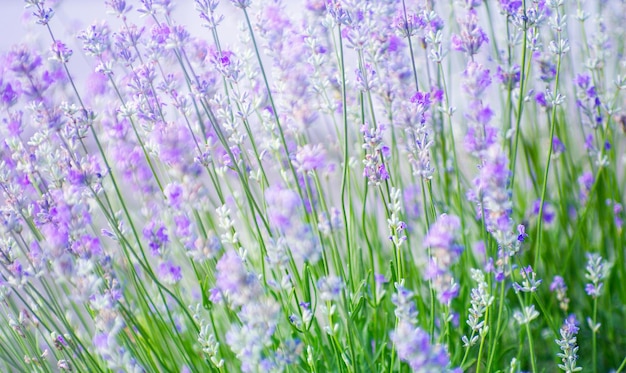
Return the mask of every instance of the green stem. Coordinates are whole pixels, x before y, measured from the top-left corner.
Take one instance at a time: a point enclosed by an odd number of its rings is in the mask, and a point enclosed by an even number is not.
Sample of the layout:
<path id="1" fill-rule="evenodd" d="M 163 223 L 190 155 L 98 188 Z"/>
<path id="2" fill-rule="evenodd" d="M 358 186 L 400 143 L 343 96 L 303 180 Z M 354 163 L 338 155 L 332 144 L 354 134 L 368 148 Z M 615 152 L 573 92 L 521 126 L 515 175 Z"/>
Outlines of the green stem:
<path id="1" fill-rule="evenodd" d="M 522 47 L 522 59 L 520 75 L 520 88 L 518 102 L 516 122 L 515 133 L 514 147 L 512 151 L 512 155 L 508 158 L 511 160 L 511 184 L 513 187 L 515 177 L 516 161 L 520 135 L 520 129 L 523 109 L 524 93 L 527 72 L 526 68 L 527 52 L 527 21 L 524 21 L 524 29 Z M 523 14 L 526 14 L 526 0 L 523 0 Z"/>
<path id="2" fill-rule="evenodd" d="M 550 127 L 549 148 L 543 178 L 543 183 L 538 218 L 537 235 L 534 260 L 533 263 L 533 267 L 537 268 L 538 261 L 541 255 L 542 247 L 541 248 L 542 230 L 542 220 L 546 195 L 551 161 L 553 149 L 553 139 L 557 122 L 556 115 L 558 105 L 556 102 L 559 96 L 559 85 L 562 57 L 562 53 L 559 51 L 557 62 L 555 84 L 555 91 L 554 93 L 555 101 L 552 105 L 552 113 L 550 123 Z M 562 39 L 561 32 L 558 32 L 557 43 L 559 45 Z"/>

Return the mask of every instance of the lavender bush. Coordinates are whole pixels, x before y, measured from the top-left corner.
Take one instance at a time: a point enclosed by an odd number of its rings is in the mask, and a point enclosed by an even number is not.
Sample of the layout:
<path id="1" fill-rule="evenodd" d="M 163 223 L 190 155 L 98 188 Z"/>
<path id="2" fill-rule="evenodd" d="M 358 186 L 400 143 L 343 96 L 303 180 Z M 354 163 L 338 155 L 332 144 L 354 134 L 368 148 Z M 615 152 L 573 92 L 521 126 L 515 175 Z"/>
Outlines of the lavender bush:
<path id="1" fill-rule="evenodd" d="M 106 1 L 106 19 L 67 33 L 61 14 L 73 11 L 59 1 L 25 0 L 27 19 L 34 26 L 25 42 L 0 53 L 0 171 L 2 231 L 0 242 L 0 371 L 5 372 L 522 372 L 626 371 L 626 273 L 623 225 L 626 113 L 625 1 L 621 0 L 583 1 L 544 0 L 456 1 L 408 0 L 207 0 L 181 1 L 178 7 L 195 8 L 196 19 L 181 20 L 170 0 Z M 202 23 L 203 32 L 190 32 L 190 23 Z"/>

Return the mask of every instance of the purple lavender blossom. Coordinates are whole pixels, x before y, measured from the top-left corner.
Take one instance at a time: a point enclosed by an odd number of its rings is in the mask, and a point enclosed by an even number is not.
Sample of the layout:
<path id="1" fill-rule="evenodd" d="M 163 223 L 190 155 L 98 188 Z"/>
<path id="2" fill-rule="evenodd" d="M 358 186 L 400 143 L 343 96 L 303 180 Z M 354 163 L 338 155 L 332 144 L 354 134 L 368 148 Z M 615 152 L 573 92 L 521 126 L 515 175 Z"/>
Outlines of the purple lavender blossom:
<path id="1" fill-rule="evenodd" d="M 447 352 L 443 346 L 430 344 L 430 335 L 425 331 L 406 321 L 401 321 L 395 330 L 391 332 L 391 340 L 394 344 L 399 358 L 410 366 L 413 372 L 445 372 L 449 371 L 450 358 Z"/>
<path id="2" fill-rule="evenodd" d="M 152 255 L 158 256 L 162 255 L 166 244 L 169 242 L 169 237 L 167 233 L 166 227 L 162 224 L 156 221 L 152 221 L 147 224 L 143 231 L 144 238 L 149 239 L 149 245 Z"/>
<path id="3" fill-rule="evenodd" d="M 509 16 L 511 16 L 517 14 L 518 12 L 522 7 L 522 0 L 500 0 L 500 5 L 503 11 Z"/>
<path id="4" fill-rule="evenodd" d="M 3 106 L 7 107 L 13 106 L 17 101 L 19 94 L 14 88 L 10 82 L 4 83 L 0 78 L 0 101 Z M 13 132 L 15 131 L 10 131 Z"/>
<path id="5" fill-rule="evenodd" d="M 622 219 L 623 208 L 622 204 L 615 202 L 613 205 L 614 223 L 618 230 L 621 230 L 623 226 L 623 217 Z"/>
<path id="6" fill-rule="evenodd" d="M 578 179 L 578 183 L 580 187 L 579 197 L 581 201 L 581 205 L 583 205 L 587 202 L 591 190 L 595 180 L 593 174 L 589 171 L 582 174 Z"/>
<path id="7" fill-rule="evenodd" d="M 513 232 L 513 221 L 511 217 L 512 204 L 510 195 L 511 193 L 509 183 L 510 171 L 508 168 L 509 161 L 507 156 L 499 145 L 493 144 L 484 154 L 485 157 L 478 176 L 474 181 L 475 188 L 474 197 L 479 204 L 478 215 L 484 214 L 483 218 L 486 224 L 487 230 L 492 233 L 500 245 L 508 250 L 515 251 L 516 249 L 513 244 L 516 240 L 516 236 Z"/>
<path id="8" fill-rule="evenodd" d="M 370 91 L 377 88 L 378 82 L 378 77 L 374 68 L 370 64 L 366 64 L 365 69 L 359 69 L 361 68 L 355 70 L 356 78 L 356 82 L 360 90 L 365 92 Z"/>
<path id="9" fill-rule="evenodd" d="M 557 68 L 556 64 L 548 57 L 538 53 L 535 56 L 539 68 L 540 74 L 539 79 L 546 83 L 550 83 L 556 78 Z"/>
<path id="10" fill-rule="evenodd" d="M 520 81 L 521 75 L 521 69 L 519 65 L 515 64 L 507 68 L 507 67 L 498 66 L 495 74 L 499 82 L 506 87 L 512 89 L 518 86 Z"/>
<path id="11" fill-rule="evenodd" d="M 561 140 L 556 136 L 554 136 L 552 140 L 553 148 L 553 155 L 556 159 L 560 154 L 564 153 L 566 149 L 565 146 Z"/>
<path id="12" fill-rule="evenodd" d="M 67 63 L 70 57 L 74 52 L 66 46 L 63 42 L 58 40 L 53 43 L 51 47 L 51 51 L 53 55 L 53 59 L 54 59 L 62 63 Z"/>
<path id="13" fill-rule="evenodd" d="M 517 240 L 521 243 L 523 243 L 528 236 L 528 235 L 526 232 L 525 226 L 521 224 L 520 223 L 517 227 L 518 235 Z"/>
<path id="14" fill-rule="evenodd" d="M 431 280 L 439 301 L 443 304 L 447 304 L 458 295 L 459 286 L 454 280 L 451 270 L 451 266 L 458 260 L 463 249 L 457 242 L 456 233 L 461 229 L 460 219 L 454 216 L 442 214 L 431 227 L 424 240 L 424 246 L 430 247 L 431 257 L 424 275 L 426 280 Z"/>
<path id="15" fill-rule="evenodd" d="M 157 273 L 160 280 L 165 284 L 172 285 L 176 284 L 182 280 L 182 271 L 181 267 L 176 265 L 169 261 L 166 261 L 159 264 Z"/>
<path id="16" fill-rule="evenodd" d="M 230 1 L 234 6 L 239 8 L 244 9 L 250 6 L 251 4 L 251 0 L 230 0 Z"/>
<path id="17" fill-rule="evenodd" d="M 195 174 L 197 170 L 195 168 L 196 164 L 193 161 L 193 153 L 188 151 L 188 149 L 193 149 L 193 142 L 189 130 L 183 126 L 173 123 L 158 123 L 153 134 L 155 143 L 159 145 L 159 154 L 161 161 L 185 173 Z M 158 111 L 149 115 L 151 116 L 159 116 Z"/>
<path id="18" fill-rule="evenodd" d="M 471 154 L 479 158 L 483 158 L 483 153 L 498 140 L 498 130 L 489 123 L 494 114 L 489 105 L 484 103 L 481 97 L 491 83 L 491 78 L 488 70 L 480 64 L 473 61 L 469 61 L 463 74 L 463 88 L 470 101 L 468 105 L 468 110 L 465 115 L 469 122 L 468 129 L 465 138 L 465 147 Z"/>
<path id="19" fill-rule="evenodd" d="M 604 118 L 602 107 L 602 103 L 595 86 L 592 84 L 592 80 L 590 76 L 586 74 L 578 74 L 574 80 L 577 89 L 576 104 L 580 110 L 586 123 L 593 129 L 594 129 L 603 122 Z"/>
<path id="20" fill-rule="evenodd" d="M 561 276 L 554 276 L 553 280 L 549 288 L 551 292 L 555 292 L 557 299 L 559 302 L 559 306 L 564 312 L 568 312 L 569 300 L 567 296 L 567 287 L 564 280 Z"/>
<path id="21" fill-rule="evenodd" d="M 294 159 L 293 163 L 297 170 L 304 173 L 315 170 L 323 168 L 326 164 L 326 159 L 324 148 L 320 144 L 314 145 L 306 144 L 306 145 L 299 147 Z"/>
<path id="22" fill-rule="evenodd" d="M 318 290 L 319 291 L 318 295 L 321 301 L 336 301 L 340 299 L 341 293 L 345 285 L 341 278 L 336 276 L 328 276 L 320 279 L 317 284 Z"/>
<path id="23" fill-rule="evenodd" d="M 536 274 L 533 270 L 529 264 L 529 266 L 521 268 L 519 272 L 523 280 L 521 284 L 514 282 L 513 287 L 516 292 L 536 292 L 539 285 L 541 284 L 542 280 L 536 280 Z"/>
<path id="24" fill-rule="evenodd" d="M 110 10 L 116 17 L 121 18 L 125 18 L 125 15 L 132 10 L 132 6 L 126 4 L 126 1 L 122 0 L 108 0 L 110 1 L 105 1 L 105 3 Z"/>
<path id="25" fill-rule="evenodd" d="M 414 300 L 413 302 L 414 293 L 405 287 L 404 287 L 402 283 L 395 283 L 396 292 L 392 295 L 391 300 L 395 307 L 394 313 L 397 319 L 402 322 L 406 322 L 414 325 L 417 321 L 418 312 Z"/>
<path id="26" fill-rule="evenodd" d="M 103 253 L 102 245 L 98 238 L 88 234 L 87 234 L 80 237 L 76 240 L 72 242 L 71 250 L 80 257 L 87 259 L 100 257 Z"/>
<path id="27" fill-rule="evenodd" d="M 463 84 L 462 86 L 466 94 L 471 97 L 480 97 L 491 84 L 491 79 L 489 70 L 482 65 L 473 61 L 469 61 L 463 73 Z"/>
<path id="28" fill-rule="evenodd" d="M 417 91 L 410 99 L 409 102 L 403 102 L 402 111 L 400 114 L 403 125 L 405 125 L 405 130 L 408 140 L 407 147 L 409 152 L 408 156 L 414 175 L 419 176 L 425 179 L 431 179 L 434 172 L 434 169 L 431 163 L 430 149 L 434 142 L 431 138 L 431 132 L 426 125 L 432 101 L 429 92 L 421 92 Z"/>
<path id="29" fill-rule="evenodd" d="M 427 21 L 422 15 L 422 13 L 417 14 L 415 13 L 410 13 L 405 15 L 404 11 L 398 10 L 394 18 L 394 23 L 395 29 L 400 36 L 405 38 L 417 35 L 421 29 L 425 28 Z"/>
<path id="30" fill-rule="evenodd" d="M 585 148 L 590 152 L 595 150 L 594 142 L 594 138 L 593 134 L 589 133 L 585 138 Z"/>
<path id="31" fill-rule="evenodd" d="M 567 288 L 564 281 L 563 277 L 559 276 L 555 276 L 550 286 L 550 291 L 558 291 L 559 289 L 564 292 Z"/>
<path id="32" fill-rule="evenodd" d="M 298 195 L 295 191 L 285 188 L 279 184 L 277 184 L 267 189 L 265 195 L 267 207 L 267 213 L 270 224 L 276 229 L 280 231 L 285 231 L 294 225 L 293 219 L 296 217 L 298 207 L 301 203 Z"/>
<path id="33" fill-rule="evenodd" d="M 110 31 L 106 23 L 98 24 L 94 24 L 79 34 L 78 38 L 83 41 L 83 49 L 87 55 L 95 56 L 101 58 L 105 52 L 109 51 L 111 42 L 109 37 L 110 35 Z"/>
<path id="34" fill-rule="evenodd" d="M 495 144 L 498 139 L 498 129 L 489 124 L 490 121 L 493 116 L 493 112 L 489 106 L 485 105 L 482 101 L 475 100 L 470 102 L 468 111 L 466 117 L 470 122 L 465 138 L 465 146 L 468 151 L 474 155 L 480 158 L 482 153 L 488 149 L 491 145 Z"/>
<path id="35" fill-rule="evenodd" d="M 389 149 L 383 142 L 383 135 L 385 128 L 382 124 L 376 128 L 370 128 L 366 123 L 360 128 L 364 138 L 363 150 L 364 148 L 367 153 L 363 161 L 364 167 L 363 176 L 366 177 L 371 185 L 379 185 L 390 177 L 383 160 L 390 158 Z"/>
<path id="36" fill-rule="evenodd" d="M 225 252 L 216 265 L 216 277 L 215 290 L 228 298 L 234 307 L 243 306 L 251 300 L 256 298 L 262 294 L 262 290 L 255 275 L 247 271 L 241 257 L 231 250 Z"/>
<path id="37" fill-rule="evenodd" d="M 177 183 L 170 183 L 165 187 L 164 192 L 165 196 L 167 197 L 168 203 L 171 207 L 175 209 L 179 209 L 181 205 L 183 198 L 184 191 L 183 186 Z"/>
<path id="38" fill-rule="evenodd" d="M 544 91 L 541 91 L 536 93 L 534 98 L 536 103 L 540 106 L 544 108 L 548 108 L 550 107 L 550 103 L 548 103 L 546 95 Z"/>
<path id="39" fill-rule="evenodd" d="M 477 53 L 482 44 L 487 43 L 489 40 L 486 34 L 478 24 L 478 19 L 475 9 L 470 9 L 465 18 L 458 20 L 461 30 L 460 34 L 453 34 L 451 41 L 453 50 L 467 53 L 471 57 Z"/>
<path id="40" fill-rule="evenodd" d="M 549 226 L 553 223 L 556 215 L 556 212 L 553 205 L 547 201 L 544 201 L 543 209 L 542 214 L 542 218 L 544 223 Z M 532 209 L 532 214 L 538 216 L 541 206 L 541 200 L 539 199 L 533 202 Z"/>

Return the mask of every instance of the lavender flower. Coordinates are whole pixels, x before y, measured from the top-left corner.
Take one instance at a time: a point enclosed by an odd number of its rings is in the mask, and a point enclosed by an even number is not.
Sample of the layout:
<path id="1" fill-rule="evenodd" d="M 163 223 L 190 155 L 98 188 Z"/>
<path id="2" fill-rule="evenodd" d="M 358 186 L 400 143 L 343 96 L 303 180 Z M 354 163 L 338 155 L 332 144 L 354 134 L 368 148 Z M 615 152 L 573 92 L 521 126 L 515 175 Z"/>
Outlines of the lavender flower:
<path id="1" fill-rule="evenodd" d="M 239 8 L 244 9 L 250 6 L 251 4 L 251 0 L 230 0 L 231 2 L 234 6 Z"/>
<path id="2" fill-rule="evenodd" d="M 295 159 L 293 162 L 297 170 L 304 173 L 316 170 L 324 167 L 326 162 L 325 161 L 325 154 L 324 150 L 322 146 L 318 144 L 314 146 L 308 144 L 304 146 L 299 148 L 296 154 Z"/>
<path id="3" fill-rule="evenodd" d="M 565 146 L 558 137 L 554 136 L 552 140 L 553 146 L 553 156 L 554 158 L 558 158 L 560 154 L 564 153 L 566 149 Z"/>
<path id="4" fill-rule="evenodd" d="M 356 82 L 360 90 L 364 92 L 368 92 L 378 87 L 378 77 L 373 67 L 369 64 L 367 64 L 364 69 L 356 69 L 355 73 L 356 75 Z"/>
<path id="5" fill-rule="evenodd" d="M 431 179 L 434 172 L 431 162 L 430 149 L 433 144 L 430 131 L 426 124 L 428 111 L 432 103 L 430 93 L 418 92 L 411 97 L 410 101 L 403 103 L 401 115 L 408 141 L 407 146 L 409 161 L 412 167 L 414 175 L 419 176 L 425 179 Z"/>
<path id="6" fill-rule="evenodd" d="M 588 295 L 595 299 L 602 295 L 603 283 L 602 281 L 606 278 L 609 270 L 609 265 L 607 261 L 602 258 L 598 253 L 587 253 L 587 262 L 585 278 L 587 278 L 590 282 L 586 284 L 585 291 Z"/>
<path id="7" fill-rule="evenodd" d="M 296 215 L 297 209 L 300 204 L 300 199 L 298 195 L 295 191 L 283 187 L 277 184 L 267 189 L 265 195 L 268 208 L 268 219 L 274 228 L 282 231 L 288 229 L 294 225 L 293 221 Z"/>
<path id="8" fill-rule="evenodd" d="M 183 186 L 177 183 L 170 183 L 164 188 L 164 193 L 168 200 L 168 204 L 175 209 L 179 209 L 183 200 L 184 191 Z"/>
<path id="9" fill-rule="evenodd" d="M 198 335 L 198 341 L 202 347 L 202 351 L 208 356 L 210 361 L 219 369 L 224 365 L 224 360 L 219 358 L 219 343 L 216 339 L 215 334 L 210 334 L 209 325 L 201 321 L 201 327 L 200 331 Z"/>
<path id="10" fill-rule="evenodd" d="M 519 65 L 515 64 L 509 67 L 505 67 L 499 66 L 498 67 L 495 74 L 499 82 L 508 89 L 516 88 L 519 84 L 521 77 L 521 69 Z"/>
<path id="11" fill-rule="evenodd" d="M 560 330 L 561 339 L 555 340 L 555 341 L 559 346 L 562 352 L 556 355 L 561 359 L 562 364 L 557 365 L 560 369 L 568 373 L 582 371 L 582 368 L 576 366 L 578 349 L 576 336 L 579 330 L 577 321 L 574 315 L 568 316 Z"/>
<path id="12" fill-rule="evenodd" d="M 614 223 L 618 230 L 621 230 L 623 226 L 623 220 L 622 218 L 623 208 L 622 204 L 615 202 L 614 201 L 613 205 Z"/>
<path id="13" fill-rule="evenodd" d="M 424 240 L 424 246 L 430 248 L 431 256 L 424 276 L 426 280 L 431 280 L 439 302 L 446 305 L 458 295 L 459 286 L 455 281 L 451 269 L 452 265 L 458 260 L 463 249 L 457 242 L 454 232 L 458 232 L 461 228 L 460 219 L 454 216 L 442 214 L 431 227 Z"/>
<path id="14" fill-rule="evenodd" d="M 520 326 L 528 324 L 539 316 L 539 312 L 536 311 L 534 305 L 526 306 L 521 310 L 516 310 L 513 315 L 514 318 Z"/>
<path id="15" fill-rule="evenodd" d="M 554 221 L 556 213 L 554 208 L 552 204 L 544 200 L 544 204 L 542 214 L 543 222 L 549 227 Z M 532 214 L 538 216 L 541 205 L 541 200 L 539 199 L 534 201 L 532 208 Z"/>
<path id="16" fill-rule="evenodd" d="M 181 267 L 176 265 L 169 261 L 165 261 L 159 265 L 157 273 L 160 279 L 166 284 L 172 285 L 176 284 L 182 280 L 182 271 Z"/>
<path id="17" fill-rule="evenodd" d="M 524 225 L 520 224 L 517 226 L 518 236 L 517 238 L 518 242 L 523 243 L 528 236 L 527 232 L 526 234 L 526 229 Z"/>
<path id="18" fill-rule="evenodd" d="M 340 299 L 341 293 L 345 285 L 341 278 L 334 276 L 322 277 L 318 282 L 317 285 L 319 291 L 319 295 L 320 300 L 325 302 L 330 301 L 336 301 Z"/>
<path id="19" fill-rule="evenodd" d="M 241 370 L 244 372 L 256 372 L 265 358 L 263 350 L 271 344 L 272 338 L 277 326 L 280 313 L 279 305 L 272 301 L 268 300 L 262 300 L 260 301 L 254 301 L 244 304 L 239 314 L 241 325 L 235 324 L 232 325 L 226 336 L 226 341 L 237 357 L 242 363 Z"/>
<path id="20" fill-rule="evenodd" d="M 550 291 L 556 293 L 557 299 L 559 302 L 559 306 L 564 312 L 568 312 L 569 300 L 567 296 L 567 287 L 564 280 L 561 276 L 554 276 L 553 280 L 550 286 Z"/>
<path id="21" fill-rule="evenodd" d="M 390 233 L 389 238 L 397 249 L 402 246 L 406 239 L 405 231 L 407 226 L 404 221 L 400 220 L 402 209 L 401 190 L 392 187 L 390 194 L 391 199 L 388 205 L 390 215 L 387 221 L 388 228 Z"/>
<path id="22" fill-rule="evenodd" d="M 370 184 L 377 186 L 390 178 L 383 161 L 390 158 L 389 149 L 383 144 L 383 135 L 385 127 L 381 125 L 376 128 L 370 128 L 366 123 L 360 128 L 364 138 L 364 143 L 362 147 L 367 151 L 363 163 L 364 165 L 363 176 L 368 179 Z"/>
<path id="23" fill-rule="evenodd" d="M 542 280 L 536 280 L 536 274 L 533 270 L 531 266 L 520 269 L 520 274 L 523 280 L 521 284 L 514 282 L 513 287 L 516 292 L 537 292 L 537 287 L 541 284 Z"/>
<path id="24" fill-rule="evenodd" d="M 410 366 L 413 372 L 418 372 L 422 373 L 431 372 L 445 372 L 449 371 L 450 358 L 444 347 L 439 345 L 434 345 L 430 343 L 430 338 L 427 332 L 406 321 L 401 321 L 396 328 L 391 334 L 391 340 L 394 344 L 399 358 Z"/>
<path id="25" fill-rule="evenodd" d="M 579 196 L 581 200 L 581 204 L 584 205 L 587 201 L 589 197 L 589 194 L 591 190 L 595 180 L 593 174 L 590 172 L 585 172 L 578 178 L 578 182 L 580 187 L 580 191 Z"/>
<path id="26" fill-rule="evenodd" d="M 464 18 L 458 20 L 461 27 L 461 34 L 452 34 L 452 49 L 458 51 L 467 53 L 471 57 L 477 53 L 482 44 L 487 43 L 489 40 L 486 34 L 478 24 L 478 19 L 475 9 L 470 9 Z"/>
<path id="27" fill-rule="evenodd" d="M 108 27 L 105 23 L 98 24 L 100 25 L 95 24 L 83 31 L 78 36 L 78 38 L 83 41 L 83 49 L 87 55 L 94 56 L 101 58 L 105 52 L 109 51 L 110 45 L 110 41 L 109 39 L 110 31 Z"/>
<path id="28" fill-rule="evenodd" d="M 591 127 L 592 129 L 596 129 L 604 120 L 602 113 L 602 103 L 595 86 L 592 84 L 590 75 L 582 75 L 578 74 L 574 80 L 577 90 L 577 98 L 576 103 L 578 108 L 583 115 L 584 123 Z"/>
<path id="29" fill-rule="evenodd" d="M 109 11 L 117 17 L 120 18 L 124 18 L 126 14 L 132 10 L 132 6 L 126 4 L 126 1 L 122 0 L 108 0 L 110 1 L 105 1 L 105 3 L 110 10 Z"/>
<path id="30" fill-rule="evenodd" d="M 467 323 L 470 327 L 472 332 L 469 338 L 465 335 L 462 337 L 463 345 L 468 348 L 477 343 L 479 338 L 484 338 L 489 329 L 489 326 L 486 319 L 481 320 L 484 316 L 487 310 L 496 298 L 490 294 L 488 284 L 486 283 L 484 274 L 480 270 L 472 269 L 471 272 L 473 280 L 476 281 L 478 286 L 471 290 L 471 308 L 469 309 L 469 313 Z"/>
<path id="31" fill-rule="evenodd" d="M 493 116 L 493 112 L 489 106 L 483 103 L 482 96 L 491 83 L 490 71 L 482 65 L 473 61 L 469 61 L 463 74 L 463 88 L 469 99 L 468 111 L 465 116 L 469 121 L 468 129 L 465 138 L 465 147 L 470 153 L 479 158 L 484 158 L 483 153 L 493 145 L 498 140 L 498 130 L 489 123 Z"/>
<path id="32" fill-rule="evenodd" d="M 403 322 L 414 324 L 417 322 L 418 311 L 412 298 L 414 297 L 414 293 L 408 289 L 403 286 L 403 282 L 395 284 L 396 291 L 391 298 L 392 302 L 395 306 L 395 310 L 394 312 L 397 319 Z"/>
<path id="33" fill-rule="evenodd" d="M 392 331 L 390 336 L 391 340 L 394 344 L 399 358 L 409 364 L 413 372 L 447 371 L 450 363 L 450 358 L 447 352 L 443 346 L 431 344 L 429 334 L 417 326 L 417 312 L 415 304 L 412 300 L 413 293 L 403 286 L 403 281 L 395 284 L 397 291 L 392 297 L 392 301 L 396 307 L 395 313 L 398 320 L 397 327 Z"/>
<path id="34" fill-rule="evenodd" d="M 144 228 L 143 233 L 144 237 L 149 240 L 149 246 L 151 251 L 153 255 L 158 256 L 162 255 L 166 244 L 169 242 L 169 237 L 167 233 L 166 227 L 162 224 L 156 221 L 152 221 Z"/>
<path id="35" fill-rule="evenodd" d="M 34 7 L 35 9 L 32 14 L 37 18 L 37 23 L 41 25 L 48 25 L 54 14 L 55 14 L 53 9 L 44 7 L 45 0 L 26 0 L 26 8 Z"/>
<path id="36" fill-rule="evenodd" d="M 52 59 L 56 60 L 62 63 L 67 63 L 70 57 L 74 52 L 65 45 L 65 44 L 58 40 L 52 44 L 51 49 L 53 55 Z"/>
<path id="37" fill-rule="evenodd" d="M 255 275 L 247 271 L 241 258 L 232 250 L 224 253 L 218 262 L 216 268 L 217 272 L 216 275 L 215 290 L 214 294 L 225 296 L 235 307 L 242 306 L 255 299 L 263 292 Z"/>
<path id="38" fill-rule="evenodd" d="M 522 0 L 500 0 L 500 6 L 507 16 L 511 16 L 515 14 L 519 11 L 523 4 Z"/>
<path id="39" fill-rule="evenodd" d="M 508 168 L 508 158 L 499 145 L 495 144 L 488 148 L 484 154 L 484 162 L 481 167 L 479 175 L 474 181 L 475 189 L 471 195 L 474 200 L 479 203 L 478 211 L 485 221 L 487 229 L 493 235 L 500 246 L 505 249 L 508 256 L 514 253 L 518 250 L 516 236 L 513 232 L 513 221 L 511 217 L 511 211 L 512 205 L 509 186 L 509 180 L 510 172 Z"/>
<path id="40" fill-rule="evenodd" d="M 464 80 L 462 86 L 465 92 L 469 97 L 476 98 L 480 97 L 491 84 L 491 79 L 489 70 L 479 63 L 473 61 L 469 61 L 463 75 Z"/>

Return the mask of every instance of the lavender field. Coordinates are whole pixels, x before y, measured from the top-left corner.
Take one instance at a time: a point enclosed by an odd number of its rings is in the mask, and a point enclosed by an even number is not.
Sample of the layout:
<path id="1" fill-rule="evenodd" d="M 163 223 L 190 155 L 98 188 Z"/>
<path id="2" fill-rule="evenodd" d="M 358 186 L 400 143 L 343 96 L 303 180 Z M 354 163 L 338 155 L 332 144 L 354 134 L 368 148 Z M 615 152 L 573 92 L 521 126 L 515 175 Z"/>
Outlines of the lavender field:
<path id="1" fill-rule="evenodd" d="M 4 8 L 8 31 L 0 51 L 0 372 L 486 372 L 626 372 L 626 248 L 623 228 L 626 173 L 626 0 L 196 0 L 72 1 L 23 0 L 21 6 Z"/>

